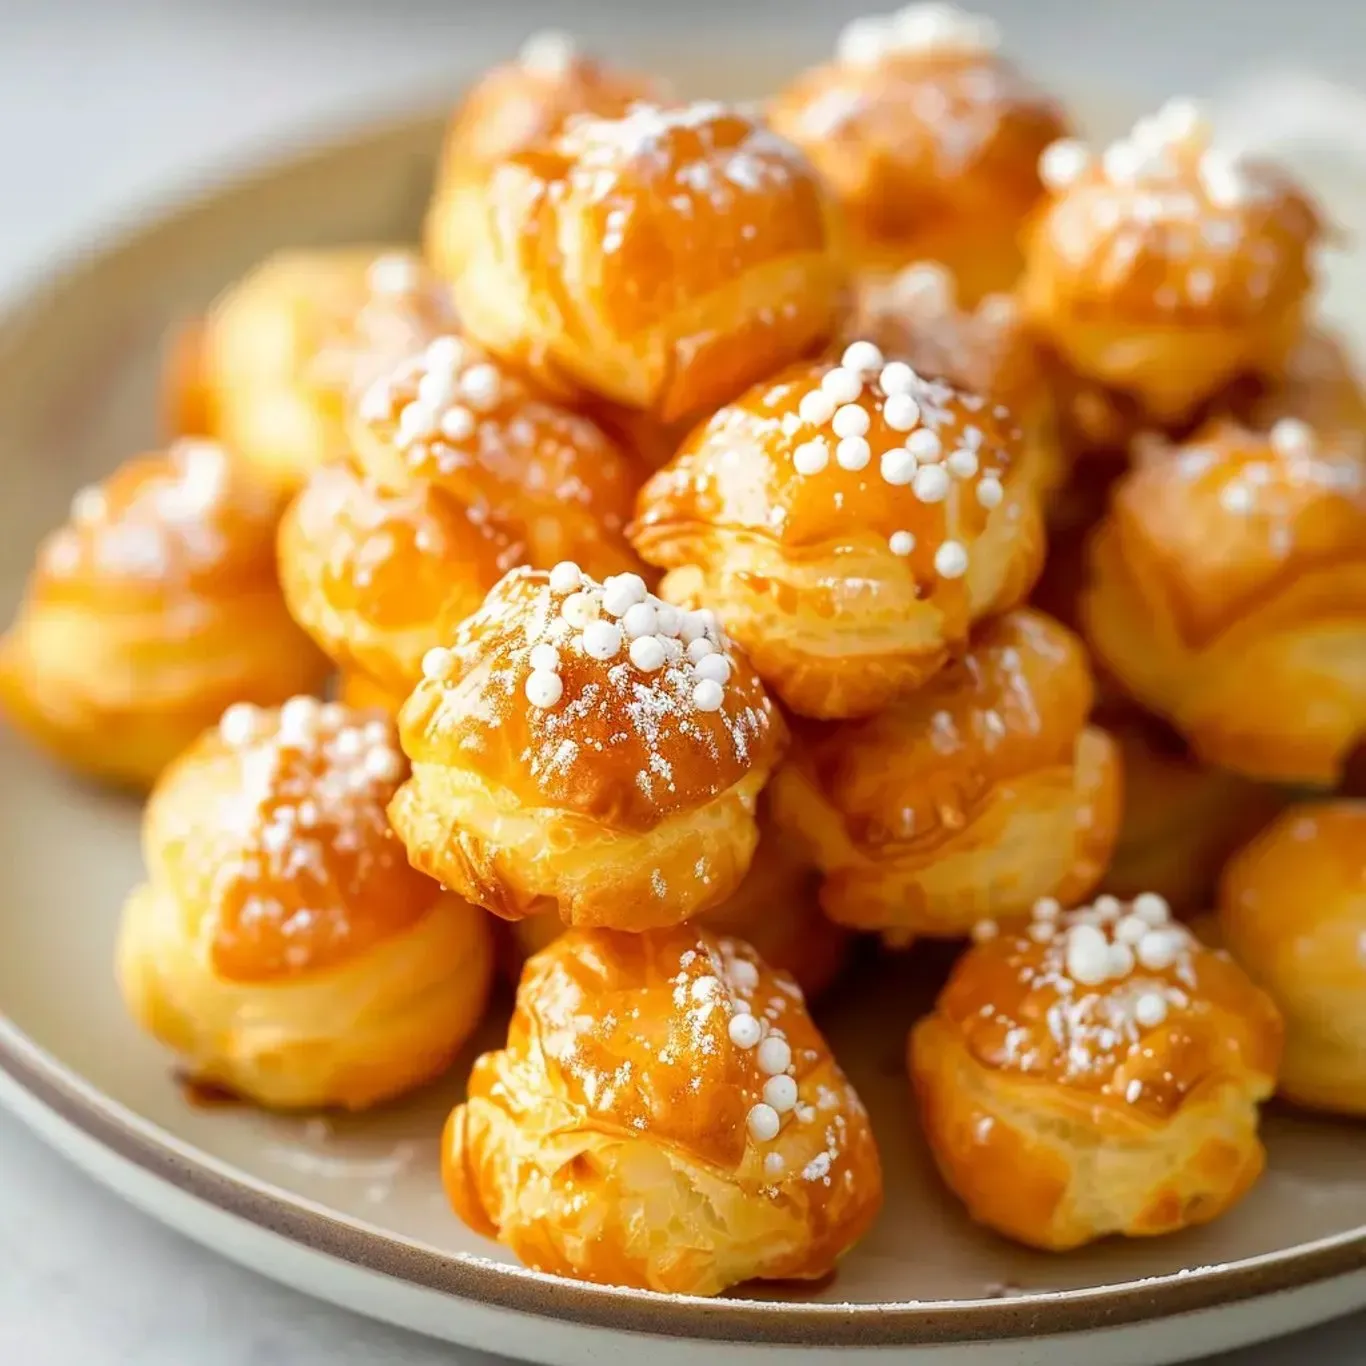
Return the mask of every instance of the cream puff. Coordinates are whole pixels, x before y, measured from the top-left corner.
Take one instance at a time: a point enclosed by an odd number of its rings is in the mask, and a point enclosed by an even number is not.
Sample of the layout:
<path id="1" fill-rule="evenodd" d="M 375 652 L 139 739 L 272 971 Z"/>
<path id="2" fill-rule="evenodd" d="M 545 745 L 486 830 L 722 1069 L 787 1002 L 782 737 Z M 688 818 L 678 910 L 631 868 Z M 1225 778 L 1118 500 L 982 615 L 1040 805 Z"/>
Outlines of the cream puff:
<path id="1" fill-rule="evenodd" d="M 472 1229 L 505 1243 L 528 1267 L 580 1280 L 680 1294 L 715 1295 L 746 1280 L 818 1280 L 866 1232 L 882 1202 L 879 1157 L 866 1112 L 812 1023 L 795 982 L 766 966 L 748 946 L 689 926 L 641 934 L 571 930 L 530 961 L 524 970 L 506 1047 L 478 1059 L 463 1102 L 450 1116 L 443 1141 L 443 1175 L 452 1206 Z"/>
<path id="2" fill-rule="evenodd" d="M 482 1015 L 492 972 L 492 940 L 487 916 L 410 867 L 385 818 L 385 805 L 407 771 L 391 721 L 300 696 L 274 711 L 237 703 L 162 776 L 145 812 L 143 834 L 147 879 L 128 899 L 119 936 L 118 972 L 125 1001 L 137 1022 L 177 1054 L 189 1078 L 270 1108 L 368 1107 L 432 1078 L 445 1069 Z"/>
<path id="3" fill-rule="evenodd" d="M 802 363 L 757 386 L 712 417 L 641 491 L 632 536 L 644 560 L 669 571 L 659 590 L 664 598 L 689 607 L 705 602 L 749 655 L 763 680 L 790 709 L 810 718 L 844 718 L 874 714 L 925 685 L 963 647 L 974 623 L 1010 608 L 1027 594 L 1043 562 L 1043 535 L 1037 501 L 1020 478 L 1020 431 L 1011 412 L 990 399 L 920 375 L 905 362 L 887 360 L 876 345 L 863 339 L 847 347 L 839 365 Z"/>
<path id="4" fill-rule="evenodd" d="M 1231 861 L 1224 874 L 1219 901 L 1219 930 L 1227 950 L 1273 998 L 1286 1019 L 1286 1051 L 1279 1084 L 1281 1094 L 1299 1104 L 1339 1114 L 1366 1116 L 1366 801 L 1339 801 L 1293 806 Z"/>
<path id="5" fill-rule="evenodd" d="M 493 168 L 484 194 L 469 198 L 443 231 L 456 269 L 450 280 L 464 328 L 492 351 L 566 394 L 623 408 L 665 424 L 708 411 L 790 361 L 819 349 L 835 331 L 846 284 L 831 211 L 821 180 L 804 157 L 748 113 L 710 101 L 672 109 L 637 104 L 623 118 L 572 119 L 563 131 L 507 156 Z"/>
<path id="6" fill-rule="evenodd" d="M 1090 577 L 1081 607 L 1088 637 L 1100 661 L 1139 703 L 1171 722 L 1202 759 L 1256 779 L 1331 785 L 1366 728 L 1366 463 L 1355 441 L 1320 436 L 1302 422 L 1287 418 L 1261 434 L 1226 423 L 1209 428 L 1188 443 L 1146 460 L 1115 486 L 1109 512 L 1092 539 Z"/>
<path id="7" fill-rule="evenodd" d="M 975 1220 L 1021 1243 L 1058 1252 L 1110 1235 L 1150 1236 L 1211 1221 L 1239 1200 L 1258 1179 L 1266 1159 L 1258 1133 L 1258 1106 L 1275 1088 L 1283 1030 L 1276 1007 L 1226 955 L 1202 947 L 1154 893 L 1126 903 L 1102 896 L 1091 906 L 1063 913 L 1052 899 L 1038 904 L 1026 929 L 982 925 L 978 942 L 957 964 L 932 1013 L 911 1031 L 908 1061 L 922 1126 L 940 1172 Z"/>
<path id="8" fill-rule="evenodd" d="M 757 839 L 755 803 L 786 742 L 785 725 L 744 656 L 733 649 L 709 612 L 682 612 L 651 595 L 638 575 L 623 573 L 600 584 L 568 561 L 547 572 L 517 569 L 496 584 L 482 608 L 424 660 L 422 680 L 400 713 L 401 740 L 414 772 L 392 801 L 390 815 L 415 867 L 509 921 L 553 909 L 567 924 L 637 930 L 676 924 L 722 903 L 737 889 L 749 866 Z"/>
<path id="9" fill-rule="evenodd" d="M 1051 196 L 1030 227 L 1021 292 L 1030 321 L 1081 381 L 1125 398 L 1156 427 L 1178 425 L 1240 373 L 1275 371 L 1298 337 L 1312 280 L 1312 252 L 1322 232 L 1318 212 L 1293 180 L 1269 164 L 1232 157 L 1220 148 L 1197 105 L 1174 100 L 1096 156 L 1077 140 L 1063 139 L 1045 149 L 1039 166 Z"/>
<path id="10" fill-rule="evenodd" d="M 298 488 L 313 468 L 347 455 L 346 413 L 357 392 L 400 359 L 455 325 L 448 290 L 405 248 L 349 247 L 281 252 L 267 259 L 215 301 L 205 318 L 182 334 L 173 345 L 167 375 L 171 423 L 175 431 L 219 438 L 260 478 L 287 493 Z"/>
<path id="11" fill-rule="evenodd" d="M 996 25 L 951 5 L 926 3 L 854 21 L 841 34 L 834 60 L 800 75 L 769 104 L 771 127 L 802 149 L 833 188 L 848 224 L 850 254 L 862 271 L 882 275 L 919 260 L 942 262 L 957 276 L 969 307 L 987 293 L 1012 287 L 1021 269 L 1018 231 L 1042 193 L 1038 164 L 1041 152 L 1067 131 L 1061 110 L 999 54 Z"/>
<path id="12" fill-rule="evenodd" d="M 106 479 L 75 494 L 67 523 L 44 540 L 18 616 L 0 642 L 0 706 L 15 726 L 69 765 L 92 775 L 137 787 L 149 786 L 169 761 L 236 700 L 272 704 L 322 685 L 327 663 L 287 613 L 276 576 L 273 544 L 280 501 L 237 466 L 215 442 L 185 439 L 160 452 L 129 460 Z"/>
<path id="13" fill-rule="evenodd" d="M 1096 886 L 1105 869 L 1119 824 L 1121 779 L 1115 744 L 1103 731 L 1087 724 L 1094 688 L 1082 643 L 1060 624 L 1023 608 L 980 627 L 961 658 L 913 694 L 870 719 L 800 729 L 791 755 L 768 792 L 775 823 L 808 850 L 822 873 L 821 904 L 834 921 L 855 929 L 878 931 L 897 944 L 919 936 L 965 936 L 981 919 L 1023 917 L 1039 896 L 1078 901 Z"/>

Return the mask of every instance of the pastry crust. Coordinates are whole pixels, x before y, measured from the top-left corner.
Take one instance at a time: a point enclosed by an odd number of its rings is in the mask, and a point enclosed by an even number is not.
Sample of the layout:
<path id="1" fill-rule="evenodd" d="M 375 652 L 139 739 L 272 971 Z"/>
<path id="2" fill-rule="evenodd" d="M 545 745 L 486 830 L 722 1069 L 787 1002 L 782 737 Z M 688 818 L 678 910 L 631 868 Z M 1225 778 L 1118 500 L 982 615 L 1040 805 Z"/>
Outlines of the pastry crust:
<path id="1" fill-rule="evenodd" d="M 1280 1077 L 1280 1093 L 1296 1103 L 1340 1114 L 1366 1116 L 1366 880 L 1366 801 L 1334 801 L 1290 807 L 1230 863 L 1222 879 L 1218 929 L 1229 952 L 1275 1000 L 1286 1020 L 1286 1054 Z"/>
<path id="2" fill-rule="evenodd" d="M 465 200 L 458 222 L 452 213 L 444 228 L 457 271 L 450 279 L 464 327 L 492 350 L 558 390 L 636 410 L 666 424 L 710 409 L 791 360 L 819 349 L 835 330 L 846 284 L 830 209 L 819 178 L 803 157 L 748 114 L 710 101 L 669 109 L 639 104 L 621 119 L 573 119 L 563 132 L 507 157 L 494 168 L 485 194 Z"/>
<path id="3" fill-rule="evenodd" d="M 851 928 L 879 931 L 898 944 L 920 935 L 963 936 L 981 919 L 1023 916 L 1041 895 L 1076 902 L 1096 886 L 1108 862 L 1120 819 L 1120 769 L 1116 747 L 1104 732 L 1086 724 L 1094 690 L 1081 641 L 1044 615 L 1023 608 L 980 627 L 965 655 L 916 693 L 873 719 L 799 730 L 792 755 L 773 780 L 770 796 L 775 821 L 809 849 L 824 874 L 820 901 L 832 919 Z"/>
<path id="4" fill-rule="evenodd" d="M 421 661 L 426 651 L 449 637 L 458 623 L 477 609 L 493 584 L 522 558 L 523 544 L 498 526 L 482 508 L 469 508 L 420 479 L 401 491 L 387 490 L 347 465 L 329 465 L 315 471 L 284 517 L 279 532 L 279 568 L 285 597 L 292 614 L 346 675 L 369 675 L 381 696 L 405 698 L 421 677 Z"/>
<path id="5" fill-rule="evenodd" d="M 336 699 L 345 706 L 359 710 L 375 710 L 396 719 L 409 692 L 405 690 L 402 694 L 389 692 L 367 674 L 353 671 L 345 671 L 339 676 L 336 686 Z"/>
<path id="6" fill-rule="evenodd" d="M 167 771 L 148 804 L 143 831 L 148 880 L 129 896 L 120 935 L 117 966 L 125 1000 L 138 1023 L 179 1054 L 191 1077 L 271 1108 L 366 1107 L 418 1085 L 444 1070 L 481 1016 L 491 975 L 493 945 L 487 916 L 411 868 L 386 821 L 384 806 L 407 770 L 390 720 L 299 696 L 276 712 L 236 704 Z"/>
<path id="7" fill-rule="evenodd" d="M 451 1204 L 470 1227 L 506 1243 L 524 1263 L 538 1270 L 593 1282 L 682 1294 L 713 1295 L 752 1279 L 807 1280 L 824 1276 L 869 1227 L 882 1201 L 879 1158 L 865 1110 L 810 1020 L 795 982 L 767 967 L 748 946 L 688 926 L 642 934 L 571 930 L 530 961 L 524 971 L 506 1047 L 476 1062 L 463 1104 L 449 1118 L 443 1144 L 443 1173 Z"/>
<path id="8" fill-rule="evenodd" d="M 493 589 L 481 610 L 458 627 L 450 648 L 434 650 L 424 663 L 425 676 L 399 716 L 403 747 L 414 770 L 391 804 L 390 815 L 416 866 L 506 920 L 557 909 L 565 923 L 637 930 L 678 923 L 721 903 L 737 888 L 749 865 L 757 838 L 754 803 L 785 746 L 786 728 L 753 671 L 705 612 L 682 613 L 648 594 L 638 575 L 621 575 L 601 586 L 567 562 L 549 572 L 514 570 Z"/>
<path id="9" fill-rule="evenodd" d="M 1191 442 L 1145 461 L 1116 485 L 1108 515 L 1092 538 L 1090 580 L 1081 604 L 1088 637 L 1100 660 L 1141 704 L 1171 721 L 1202 759 L 1258 779 L 1332 784 L 1356 741 L 1366 732 L 1366 465 L 1355 442 L 1319 437 L 1302 423 L 1287 419 L 1262 435 L 1225 423 L 1206 430 Z"/>
<path id="10" fill-rule="evenodd" d="M 1259 1102 L 1271 1095 L 1280 1058 L 1282 1025 L 1274 1005 L 1227 956 L 1204 948 L 1182 927 L 1170 922 L 1162 899 L 1150 893 L 1127 905 L 1099 897 L 1094 906 L 1060 914 L 1055 901 L 1037 906 L 1029 930 L 986 936 L 959 961 L 933 1012 L 911 1031 L 909 1064 L 924 1131 L 942 1175 L 976 1220 L 1028 1246 L 1064 1251 L 1108 1235 L 1150 1236 L 1210 1221 L 1243 1197 L 1264 1168 L 1265 1153 L 1257 1134 Z"/>
<path id="11" fill-rule="evenodd" d="M 172 343 L 167 376 L 169 415 L 175 431 L 218 437 L 263 480 L 287 493 L 297 489 L 315 467 L 347 455 L 346 413 L 354 394 L 387 368 L 456 324 L 447 288 L 407 249 L 366 246 L 281 252 L 264 261 L 216 300 L 206 318 L 189 325 Z"/>
<path id="12" fill-rule="evenodd" d="M 1008 408 L 1021 429 L 1021 477 L 1046 507 L 1067 474 L 1052 390 L 1041 352 L 1027 326 L 1019 301 L 1012 295 L 993 292 L 969 306 L 959 299 L 955 278 L 943 265 L 919 261 L 888 277 L 867 276 L 859 283 L 858 308 L 852 334 L 870 339 L 887 355 L 909 362 L 920 374 L 945 380 L 963 392 L 982 395 Z"/>
<path id="13" fill-rule="evenodd" d="M 276 580 L 274 542 L 279 500 L 248 477 L 212 442 L 188 439 L 128 461 L 104 481 L 76 494 L 68 522 L 45 539 L 16 620 L 0 642 L 0 705 L 16 726 L 72 768 L 136 788 L 150 785 L 167 763 L 235 700 L 272 704 L 322 684 L 327 663 L 289 617 Z"/>
<path id="14" fill-rule="evenodd" d="M 721 409 L 641 491 L 632 537 L 643 559 L 668 570 L 660 594 L 680 604 L 707 603 L 750 656 L 764 681 L 797 713 L 822 719 L 870 715 L 922 686 L 962 647 L 974 622 L 1008 609 L 1027 594 L 1043 562 L 1043 539 L 1038 504 L 1019 476 L 1019 430 L 1007 409 L 886 360 L 876 345 L 852 343 L 838 365 L 798 364 Z"/>
<path id="15" fill-rule="evenodd" d="M 848 224 L 851 255 L 862 270 L 882 274 L 919 260 L 942 262 L 955 273 L 969 305 L 989 292 L 1011 288 L 1022 269 L 1018 230 L 1043 191 L 1037 166 L 1041 152 L 1067 130 L 1060 108 L 999 56 L 994 24 L 943 4 L 910 5 L 895 14 L 861 19 L 845 28 L 834 61 L 801 74 L 768 107 L 773 129 L 799 146 L 833 187 Z"/>
<path id="16" fill-rule="evenodd" d="M 1220 149 L 1196 105 L 1174 100 L 1096 158 L 1071 139 L 1048 148 L 1040 164 L 1052 197 L 1037 215 L 1029 234 L 1022 294 L 1031 321 L 1081 380 L 1115 392 L 1137 406 L 1155 426 L 1178 425 L 1238 374 L 1275 371 L 1298 335 L 1312 276 L 1311 253 L 1322 231 L 1317 210 L 1290 179 L 1268 164 L 1234 159 Z"/>

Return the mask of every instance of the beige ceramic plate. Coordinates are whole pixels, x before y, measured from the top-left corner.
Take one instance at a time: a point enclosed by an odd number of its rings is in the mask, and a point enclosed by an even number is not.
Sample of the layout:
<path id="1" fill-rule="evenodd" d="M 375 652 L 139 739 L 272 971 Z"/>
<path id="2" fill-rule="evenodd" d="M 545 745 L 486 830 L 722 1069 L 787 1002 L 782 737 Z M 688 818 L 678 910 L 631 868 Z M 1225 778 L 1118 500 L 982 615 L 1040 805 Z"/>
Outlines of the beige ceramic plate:
<path id="1" fill-rule="evenodd" d="M 267 1273 L 355 1308 L 451 1339 L 554 1362 L 587 1362 L 644 1345 L 658 1363 L 692 1361 L 703 1338 L 709 1361 L 788 1356 L 798 1343 L 816 1360 L 845 1360 L 851 1347 L 879 1348 L 917 1361 L 1155 1363 L 1275 1334 L 1366 1302 L 1366 1132 L 1278 1113 L 1268 1119 L 1271 1171 L 1246 1204 L 1215 1226 L 1167 1240 L 1116 1244 L 1061 1258 L 1026 1253 L 973 1228 L 933 1177 L 911 1115 L 900 1055 L 916 1002 L 888 965 L 878 983 L 819 1012 L 841 1058 L 871 1106 L 888 1167 L 889 1201 L 877 1226 L 830 1283 L 804 1292 L 689 1301 L 559 1282 L 519 1270 L 499 1248 L 467 1232 L 445 1207 L 437 1176 L 437 1133 L 464 1071 L 408 1104 L 365 1118 L 284 1120 L 238 1108 L 194 1109 L 176 1087 L 167 1058 L 124 1019 L 110 972 L 119 900 L 139 875 L 136 804 L 78 785 L 0 731 L 0 1095 L 95 1174 L 178 1227 Z M 0 330 L 0 614 L 13 609 L 40 530 L 60 518 L 73 489 L 156 435 L 156 362 L 160 335 L 267 251 L 282 245 L 411 236 L 425 196 L 439 128 L 427 119 L 361 138 L 235 187 L 70 270 Z"/>

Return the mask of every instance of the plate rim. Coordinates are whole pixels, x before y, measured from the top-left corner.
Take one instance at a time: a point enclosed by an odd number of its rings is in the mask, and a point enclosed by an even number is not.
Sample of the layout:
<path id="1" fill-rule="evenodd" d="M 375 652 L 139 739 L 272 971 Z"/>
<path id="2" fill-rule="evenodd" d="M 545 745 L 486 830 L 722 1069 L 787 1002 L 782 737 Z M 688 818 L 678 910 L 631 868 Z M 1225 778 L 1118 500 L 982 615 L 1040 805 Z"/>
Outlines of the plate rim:
<path id="1" fill-rule="evenodd" d="M 600 1329 L 693 1339 L 829 1348 L 934 1345 L 1030 1338 L 1128 1325 L 1235 1304 L 1324 1282 L 1366 1269 L 1366 1225 L 1249 1258 L 1111 1285 L 982 1300 L 821 1303 L 692 1297 L 582 1283 L 466 1254 L 447 1252 L 332 1210 L 219 1161 L 124 1106 L 40 1046 L 0 1009 L 0 1070 L 31 1097 L 106 1149 L 198 1200 L 314 1251 L 437 1292 L 499 1308 Z M 122 263 L 236 200 L 245 205 L 287 176 L 350 161 L 359 153 L 378 154 L 387 143 L 411 147 L 423 134 L 434 137 L 444 114 L 428 108 L 333 133 L 315 145 L 282 157 L 264 158 L 162 200 L 145 221 L 115 227 L 108 240 L 52 258 L 33 282 L 10 297 L 0 313 L 0 357 L 24 350 L 26 335 L 41 330 L 43 314 L 93 276 L 116 273 Z"/>

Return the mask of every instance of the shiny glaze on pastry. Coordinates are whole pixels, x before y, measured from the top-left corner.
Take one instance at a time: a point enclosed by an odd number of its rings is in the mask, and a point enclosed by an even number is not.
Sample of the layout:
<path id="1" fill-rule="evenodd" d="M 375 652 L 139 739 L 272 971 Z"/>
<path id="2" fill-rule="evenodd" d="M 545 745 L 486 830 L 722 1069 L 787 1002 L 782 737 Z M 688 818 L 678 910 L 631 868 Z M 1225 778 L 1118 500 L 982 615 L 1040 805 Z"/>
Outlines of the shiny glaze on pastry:
<path id="1" fill-rule="evenodd" d="M 641 934 L 571 930 L 530 961 L 523 974 L 506 1047 L 476 1062 L 463 1104 L 449 1118 L 443 1144 L 443 1173 L 451 1203 L 471 1228 L 506 1243 L 528 1267 L 581 1280 L 682 1294 L 711 1295 L 753 1279 L 803 1280 L 824 1277 L 867 1229 L 882 1203 L 881 1170 L 866 1112 L 807 1014 L 800 990 L 790 978 L 767 967 L 747 945 L 687 926 Z"/>

